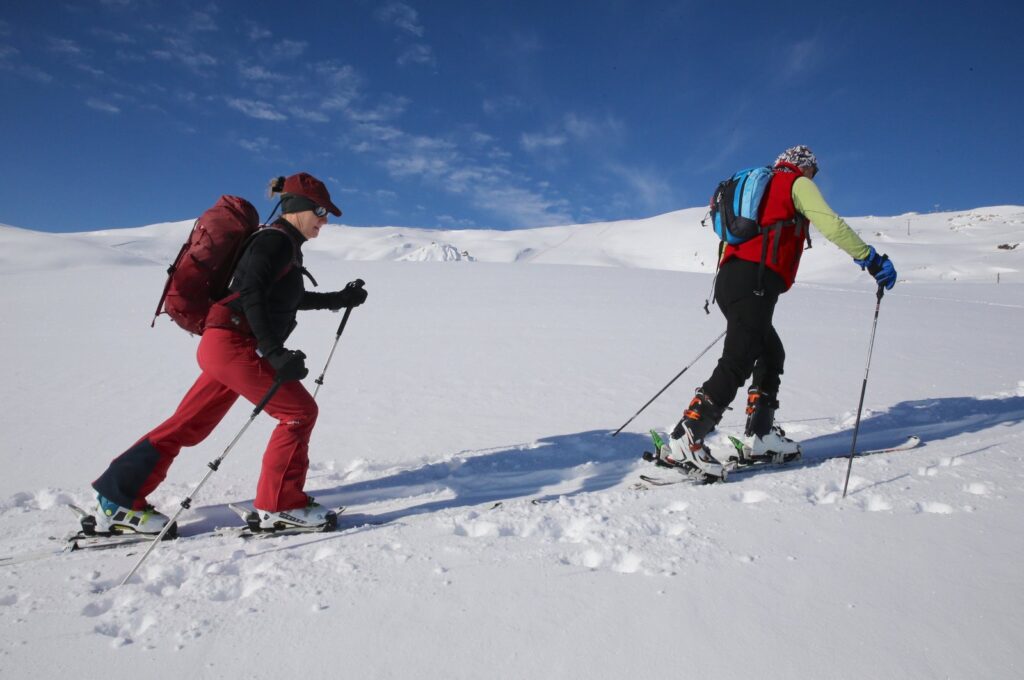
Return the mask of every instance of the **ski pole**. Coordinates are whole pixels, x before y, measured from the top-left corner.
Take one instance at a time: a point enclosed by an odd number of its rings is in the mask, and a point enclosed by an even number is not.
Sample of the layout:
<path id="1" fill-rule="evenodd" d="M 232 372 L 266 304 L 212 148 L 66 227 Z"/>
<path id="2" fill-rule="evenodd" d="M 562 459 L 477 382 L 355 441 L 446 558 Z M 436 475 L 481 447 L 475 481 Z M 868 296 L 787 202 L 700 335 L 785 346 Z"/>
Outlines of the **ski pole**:
<path id="1" fill-rule="evenodd" d="M 160 533 L 152 542 L 131 570 L 124 578 L 119 585 L 124 586 L 141 566 L 150 554 L 160 542 L 184 510 L 190 507 L 193 499 L 212 474 L 218 470 L 220 465 L 244 433 L 274 395 L 282 383 L 278 378 L 254 409 L 249 419 L 218 458 L 208 463 L 209 470 L 203 478 L 196 486 L 188 497 L 183 500 L 179 508 Z"/>
<path id="2" fill-rule="evenodd" d="M 874 314 L 874 319 L 870 338 L 869 349 L 866 368 L 861 390 L 855 425 L 844 485 L 842 498 L 846 499 L 847 491 L 854 457 L 861 419 L 872 355 L 879 315 L 880 305 L 884 292 L 884 287 L 881 283 L 877 288 L 876 300 L 877 298 Z"/>
<path id="3" fill-rule="evenodd" d="M 618 434 L 627 426 L 643 411 L 652 403 L 705 354 L 710 350 L 726 335 L 726 331 L 724 331 L 710 344 L 688 365 L 681 370 L 677 375 L 646 403 L 627 421 L 610 436 L 614 436 Z"/>
<path id="4" fill-rule="evenodd" d="M 326 371 L 332 359 L 353 308 L 348 306 L 338 327 L 335 341 L 326 363 L 322 372 L 315 382 L 317 386 L 313 394 L 315 400 L 320 388 L 323 384 Z M 346 288 L 362 288 L 366 284 L 361 278 L 346 284 Z"/>

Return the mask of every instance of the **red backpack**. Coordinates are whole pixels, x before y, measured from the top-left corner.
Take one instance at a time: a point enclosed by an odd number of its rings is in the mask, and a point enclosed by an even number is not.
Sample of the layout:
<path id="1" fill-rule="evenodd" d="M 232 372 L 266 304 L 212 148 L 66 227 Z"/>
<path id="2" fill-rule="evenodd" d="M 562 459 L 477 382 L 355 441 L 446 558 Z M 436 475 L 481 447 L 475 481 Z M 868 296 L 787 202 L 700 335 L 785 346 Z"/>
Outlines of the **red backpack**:
<path id="1" fill-rule="evenodd" d="M 174 262 L 168 269 L 168 278 L 154 315 L 152 327 L 160 313 L 166 313 L 180 327 L 192 334 L 202 335 L 207 315 L 212 305 L 228 295 L 227 287 L 244 245 L 248 239 L 259 227 L 259 215 L 251 203 L 240 197 L 224 195 L 209 209 L 199 217 Z"/>

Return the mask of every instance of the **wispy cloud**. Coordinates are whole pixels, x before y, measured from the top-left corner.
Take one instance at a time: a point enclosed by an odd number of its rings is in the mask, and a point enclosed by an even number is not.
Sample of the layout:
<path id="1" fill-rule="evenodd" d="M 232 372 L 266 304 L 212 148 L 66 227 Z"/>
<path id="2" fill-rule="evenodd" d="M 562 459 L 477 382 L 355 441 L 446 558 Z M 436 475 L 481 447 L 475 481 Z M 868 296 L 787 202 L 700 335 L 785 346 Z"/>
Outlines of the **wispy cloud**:
<path id="1" fill-rule="evenodd" d="M 76 68 L 97 78 L 105 76 L 106 72 L 91 65 L 86 63 L 79 63 L 75 64 Z"/>
<path id="2" fill-rule="evenodd" d="M 516 226 L 541 226 L 572 223 L 573 219 L 567 201 L 563 199 L 551 199 L 539 192 L 531 190 L 525 187 L 511 186 L 499 183 L 493 183 L 477 187 L 473 192 L 471 199 L 472 204 L 503 219 Z"/>
<path id="3" fill-rule="evenodd" d="M 346 107 L 346 113 L 351 120 L 358 123 L 382 123 L 399 117 L 407 108 L 410 102 L 407 98 L 398 96 L 389 95 L 384 97 L 381 101 L 370 107 L 362 107 L 350 106 Z"/>
<path id="4" fill-rule="evenodd" d="M 217 31 L 218 27 L 216 22 L 210 11 L 193 11 L 189 17 L 187 27 L 191 32 L 208 32 Z"/>
<path id="5" fill-rule="evenodd" d="M 55 79 L 48 72 L 31 65 L 23 63 L 21 59 L 21 53 L 17 48 L 10 46 L 0 46 L 0 70 L 7 71 L 21 77 L 38 83 L 45 84 L 52 82 Z"/>
<path id="6" fill-rule="evenodd" d="M 409 40 L 422 39 L 426 32 L 424 26 L 420 23 L 418 12 L 410 5 L 400 2 L 389 2 L 374 12 L 377 20 L 395 27 L 401 32 L 395 42 L 402 48 L 395 62 L 402 67 L 410 64 L 436 66 L 436 61 L 433 48 L 421 40 L 410 43 Z"/>
<path id="7" fill-rule="evenodd" d="M 656 170 L 648 168 L 644 169 L 616 163 L 612 163 L 606 167 L 624 186 L 628 191 L 631 204 L 641 203 L 646 210 L 657 210 L 672 209 L 675 202 L 673 188 L 670 182 Z"/>
<path id="8" fill-rule="evenodd" d="M 272 72 L 260 65 L 239 64 L 239 71 L 243 78 L 247 80 L 270 82 L 279 82 L 288 79 L 282 74 Z"/>
<path id="9" fill-rule="evenodd" d="M 524 133 L 520 136 L 520 144 L 523 149 L 529 152 L 533 152 L 560 148 L 564 146 L 568 140 L 566 136 L 562 134 Z"/>
<path id="10" fill-rule="evenodd" d="M 526 108 L 526 104 L 521 98 L 511 95 L 501 95 L 503 96 L 485 98 L 481 103 L 481 107 L 484 113 L 491 116 L 499 115 L 510 112 L 518 111 Z"/>
<path id="11" fill-rule="evenodd" d="M 241 139 L 237 141 L 238 146 L 255 154 L 263 154 L 277 148 L 268 137 L 262 136 L 251 139 Z"/>
<path id="12" fill-rule="evenodd" d="M 104 40 L 117 44 L 133 44 L 137 41 L 133 37 L 125 33 L 102 28 L 93 28 L 90 32 L 94 35 Z"/>
<path id="13" fill-rule="evenodd" d="M 196 47 L 188 37 L 171 35 L 164 38 L 167 49 L 159 49 L 150 51 L 150 55 L 160 60 L 179 63 L 194 71 L 201 72 L 205 69 L 218 65 L 218 59 L 212 55 Z"/>
<path id="14" fill-rule="evenodd" d="M 264 40 L 271 37 L 274 34 L 269 30 L 251 21 L 246 21 L 246 34 L 250 41 L 257 41 Z"/>
<path id="15" fill-rule="evenodd" d="M 511 171 L 503 162 L 508 156 L 507 152 L 494 153 L 493 137 L 470 129 L 446 135 L 417 135 L 406 132 L 393 120 L 361 120 L 366 110 L 350 106 L 345 112 L 356 125 L 345 143 L 351 151 L 373 156 L 393 179 L 422 182 L 464 199 L 468 205 L 513 226 L 539 226 L 571 222 L 567 201 L 553 194 L 551 189 L 520 173 Z M 401 108 L 379 104 L 372 108 L 397 118 Z"/>
<path id="16" fill-rule="evenodd" d="M 825 54 L 824 46 L 820 38 L 812 36 L 792 44 L 783 55 L 777 71 L 777 77 L 781 84 L 790 84 L 794 81 L 818 69 Z"/>
<path id="17" fill-rule="evenodd" d="M 476 225 L 474 220 L 466 218 L 460 218 L 447 214 L 435 215 L 435 219 L 440 226 L 456 229 L 462 229 L 475 227 Z"/>
<path id="18" fill-rule="evenodd" d="M 287 39 L 283 39 L 273 43 L 269 51 L 270 58 L 277 60 L 290 60 L 298 58 L 305 52 L 308 47 L 309 43 L 305 41 L 299 41 Z"/>
<path id="19" fill-rule="evenodd" d="M 424 44 L 414 44 L 405 50 L 397 59 L 397 63 L 403 66 L 410 63 L 420 64 L 435 65 L 436 61 L 431 47 Z"/>
<path id="20" fill-rule="evenodd" d="M 249 117 L 262 120 L 273 121 L 282 121 L 287 120 L 287 116 L 277 111 L 274 107 L 267 103 L 263 102 L 234 98 L 229 98 L 227 101 L 228 106 L 239 111 Z"/>
<path id="21" fill-rule="evenodd" d="M 624 134 L 625 126 L 621 120 L 612 116 L 598 117 L 593 117 L 571 112 L 564 116 L 563 122 L 566 132 L 576 140 L 586 142 L 600 138 L 606 143 L 613 139 L 619 138 Z"/>
<path id="22" fill-rule="evenodd" d="M 48 41 L 48 48 L 51 52 L 64 55 L 75 56 L 81 55 L 83 52 L 82 48 L 73 40 L 51 37 Z"/>
<path id="23" fill-rule="evenodd" d="M 390 2 L 377 10 L 376 14 L 376 18 L 383 22 L 392 24 L 402 30 L 418 37 L 422 37 L 425 31 L 423 26 L 419 22 L 418 14 L 416 10 L 407 4 L 399 2 Z"/>
<path id="24" fill-rule="evenodd" d="M 121 109 L 118 107 L 108 102 L 95 98 L 88 98 L 85 103 L 89 108 L 106 113 L 117 114 L 121 113 Z"/>
<path id="25" fill-rule="evenodd" d="M 599 118 L 581 115 L 576 113 L 569 113 L 564 115 L 558 123 L 551 125 L 549 131 L 540 133 L 521 133 L 520 138 L 520 145 L 526 152 L 535 153 L 564 149 L 570 142 L 589 144 L 598 138 L 605 147 L 622 136 L 624 129 L 623 122 L 611 117 Z"/>
<path id="26" fill-rule="evenodd" d="M 325 123 L 330 122 L 330 118 L 321 111 L 307 109 L 300 106 L 289 108 L 290 115 L 298 119 L 316 123 Z"/>

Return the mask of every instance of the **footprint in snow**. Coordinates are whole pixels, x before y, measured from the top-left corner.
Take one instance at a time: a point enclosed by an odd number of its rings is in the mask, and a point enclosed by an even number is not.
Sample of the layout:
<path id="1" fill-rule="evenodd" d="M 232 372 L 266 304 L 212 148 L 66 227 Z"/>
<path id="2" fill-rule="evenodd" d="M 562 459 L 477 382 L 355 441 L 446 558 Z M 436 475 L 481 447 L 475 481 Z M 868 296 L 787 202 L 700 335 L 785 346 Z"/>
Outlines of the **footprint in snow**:
<path id="1" fill-rule="evenodd" d="M 689 503 L 685 501 L 674 501 L 661 511 L 664 514 L 668 514 L 683 513 L 687 511 L 689 507 Z"/>
<path id="2" fill-rule="evenodd" d="M 618 573 L 636 573 L 639 569 L 643 559 L 641 556 L 631 552 L 626 552 L 621 557 L 611 568 Z"/>
<path id="3" fill-rule="evenodd" d="M 318 562 L 329 558 L 334 556 L 337 552 L 336 548 L 328 547 L 320 547 L 315 553 L 312 560 L 314 562 Z"/>
<path id="4" fill-rule="evenodd" d="M 766 492 L 758 490 L 750 490 L 733 496 L 733 500 L 746 504 L 753 504 L 762 502 L 771 499 L 771 496 Z"/>
<path id="5" fill-rule="evenodd" d="M 981 482 L 974 482 L 964 487 L 964 491 L 971 494 L 981 496 L 988 496 L 991 494 L 991 490 L 988 484 Z"/>
<path id="6" fill-rule="evenodd" d="M 950 505 L 938 502 L 922 502 L 918 504 L 918 511 L 923 513 L 938 514 L 951 514 L 955 511 Z"/>
<path id="7" fill-rule="evenodd" d="M 882 497 L 877 495 L 872 495 L 868 500 L 864 506 L 867 511 L 872 512 L 890 511 L 893 506 L 886 500 Z"/>
<path id="8" fill-rule="evenodd" d="M 842 498 L 842 489 L 834 483 L 830 483 L 826 485 L 821 485 L 815 490 L 807 490 L 806 496 L 809 502 L 816 505 L 827 504 L 834 504 Z M 853 476 L 850 481 L 850 489 L 852 490 L 863 484 L 864 480 Z"/>
<path id="9" fill-rule="evenodd" d="M 81 613 L 82 615 L 90 618 L 99 616 L 104 614 L 110 610 L 112 606 L 112 601 L 107 598 L 94 602 L 88 604 L 83 608 Z"/>
<path id="10" fill-rule="evenodd" d="M 473 538 L 481 538 L 496 537 L 500 535 L 500 529 L 499 525 L 485 521 L 466 521 L 455 525 L 453 533 L 457 536 L 461 536 Z"/>
<path id="11" fill-rule="evenodd" d="M 586 568 L 593 569 L 597 569 L 601 567 L 605 560 L 604 555 L 597 551 L 592 549 L 587 549 L 582 555 L 581 562 Z"/>

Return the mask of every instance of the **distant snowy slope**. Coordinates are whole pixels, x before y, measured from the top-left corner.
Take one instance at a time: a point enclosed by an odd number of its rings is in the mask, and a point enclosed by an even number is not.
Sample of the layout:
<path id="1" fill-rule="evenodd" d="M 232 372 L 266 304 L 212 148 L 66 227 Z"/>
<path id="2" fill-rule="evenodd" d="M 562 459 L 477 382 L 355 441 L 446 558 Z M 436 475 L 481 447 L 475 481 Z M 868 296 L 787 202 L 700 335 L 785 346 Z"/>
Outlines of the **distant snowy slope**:
<path id="1" fill-rule="evenodd" d="M 460 261 L 607 266 L 713 273 L 717 254 L 717 240 L 710 228 L 700 226 L 706 209 L 692 208 L 644 219 L 515 230 L 439 230 L 399 227 L 350 227 L 333 225 L 305 249 L 312 261 L 331 259 L 354 261 Z M 987 282 L 1024 280 L 1024 247 L 1017 247 L 1024 239 L 1024 206 L 999 206 L 958 212 L 847 219 L 865 241 L 894 258 L 902 281 L 949 280 Z M 135 228 L 48 236 L 21 230 L 20 238 L 60 238 L 93 246 L 77 253 L 86 259 L 92 252 L 102 261 L 111 251 L 161 263 L 171 262 L 194 223 L 190 220 Z M 854 281 L 861 275 L 848 256 L 812 230 L 812 248 L 803 258 L 800 281 Z M 32 247 L 45 259 L 46 248 Z"/>
<path id="2" fill-rule="evenodd" d="M 143 260 L 126 253 L 119 253 L 99 244 L 91 243 L 86 240 L 71 240 L 65 243 L 56 235 L 28 230 L 0 224 L 0 274 L 5 274 L 39 270 L 62 269 L 81 266 L 99 266 L 121 264 L 140 264 Z"/>
<path id="3" fill-rule="evenodd" d="M 56 236 L 70 240 L 102 245 L 114 251 L 131 255 L 158 263 L 170 263 L 176 256 L 194 224 L 195 220 L 191 219 L 176 222 L 160 223 L 142 227 L 99 230 L 101 231 L 60 234 Z"/>

